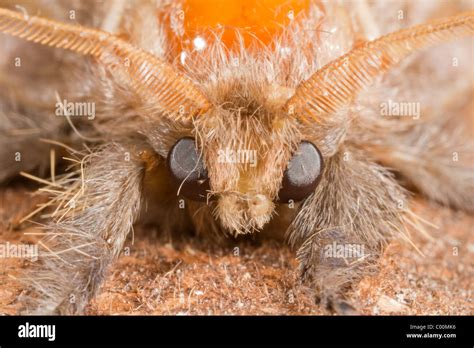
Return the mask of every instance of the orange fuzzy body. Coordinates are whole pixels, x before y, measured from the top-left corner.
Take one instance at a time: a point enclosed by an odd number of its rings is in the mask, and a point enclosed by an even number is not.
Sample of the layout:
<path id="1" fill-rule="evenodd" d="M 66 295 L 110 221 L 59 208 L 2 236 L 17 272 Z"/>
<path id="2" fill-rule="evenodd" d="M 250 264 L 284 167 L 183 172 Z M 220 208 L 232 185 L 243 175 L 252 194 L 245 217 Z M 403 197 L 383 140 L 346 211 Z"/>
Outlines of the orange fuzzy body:
<path id="1" fill-rule="evenodd" d="M 287 1 L 277 0 L 263 0 L 259 1 L 249 0 L 229 0 L 225 1 L 215 0 L 184 0 L 182 4 L 184 25 L 183 46 L 193 45 L 199 48 L 216 38 L 209 34 L 209 30 L 222 30 L 222 42 L 228 47 L 233 47 L 237 42 L 236 30 L 241 31 L 246 47 L 255 39 L 266 45 L 271 43 L 272 39 L 281 33 L 286 26 L 298 17 L 299 13 L 308 9 L 309 5 L 309 0 L 291 0 Z"/>

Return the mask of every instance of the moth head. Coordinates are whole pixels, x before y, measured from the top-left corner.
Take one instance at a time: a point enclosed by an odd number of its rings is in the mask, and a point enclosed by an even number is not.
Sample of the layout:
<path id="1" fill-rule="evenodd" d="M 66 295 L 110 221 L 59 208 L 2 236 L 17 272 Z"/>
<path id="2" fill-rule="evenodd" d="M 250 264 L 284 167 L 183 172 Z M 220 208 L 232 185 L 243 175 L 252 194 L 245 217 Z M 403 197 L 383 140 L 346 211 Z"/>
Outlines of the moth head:
<path id="1" fill-rule="evenodd" d="M 240 233 L 262 228 L 270 219 L 277 203 L 302 200 L 313 192 L 323 171 L 323 160 L 336 153 L 339 136 L 331 136 L 337 141 L 330 154 L 327 149 L 327 135 L 315 140 L 305 137 L 307 129 L 327 129 L 337 127 L 340 121 L 334 122 L 336 116 L 348 119 L 342 110 L 352 103 L 360 91 L 369 86 L 383 73 L 415 51 L 462 36 L 472 35 L 474 31 L 474 12 L 468 12 L 399 31 L 356 46 L 350 52 L 321 68 L 298 86 L 291 97 L 280 107 L 266 107 L 254 99 L 249 103 L 235 102 L 234 97 L 258 95 L 259 91 L 229 89 L 231 95 L 222 98 L 221 104 L 211 100 L 191 79 L 165 60 L 139 48 L 110 33 L 35 17 L 28 17 L 16 12 L 0 8 L 0 32 L 44 45 L 69 50 L 95 59 L 113 72 L 116 79 L 133 90 L 143 105 L 139 110 L 149 110 L 150 116 L 156 123 L 166 119 L 168 124 L 179 124 L 185 119 L 194 121 L 192 138 L 178 137 L 166 153 L 171 174 L 179 186 L 179 192 L 191 199 L 211 201 L 215 216 L 225 228 Z M 162 138 L 169 138 L 171 132 L 167 127 Z M 128 64 L 118 64 L 125 60 Z M 162 148 L 158 153 L 164 155 Z"/>
<path id="2" fill-rule="evenodd" d="M 412 53 L 436 43 L 472 33 L 473 12 L 399 31 L 357 46 L 343 56 L 327 64 L 297 86 L 292 95 L 282 104 L 268 107 L 264 101 L 252 97 L 261 93 L 247 84 L 239 91 L 239 84 L 230 84 L 218 101 L 211 101 L 208 109 L 194 121 L 196 167 L 203 170 L 193 177 L 208 193 L 201 192 L 199 196 L 207 201 L 213 200 L 213 210 L 216 217 L 226 229 L 239 233 L 249 232 L 260 229 L 270 220 L 275 211 L 276 204 L 303 200 L 314 192 L 323 172 L 323 163 L 338 152 L 339 145 L 344 141 L 344 132 L 334 131 L 350 126 L 351 118 L 346 110 L 362 90 L 372 85 L 378 77 Z M 320 131 L 318 137 L 308 138 L 304 136 L 316 128 Z M 324 185 L 338 184 L 324 181 Z M 190 194 L 196 195 L 192 189 Z"/>
<path id="3" fill-rule="evenodd" d="M 196 146 L 194 138 L 188 137 L 182 137 L 173 146 L 168 154 L 167 161 L 168 168 L 175 183 L 179 185 L 179 190 L 182 195 L 187 198 L 196 201 L 207 201 L 211 193 L 210 189 L 209 176 L 202 154 Z M 315 145 L 307 141 L 302 141 L 297 150 L 291 157 L 283 174 L 281 185 L 276 201 L 280 203 L 284 203 L 297 202 L 305 199 L 313 192 L 320 180 L 323 167 L 323 159 L 321 153 Z M 251 157 L 247 151 L 238 153 L 232 153 L 230 149 L 226 154 L 222 154 L 223 157 L 227 156 L 228 163 L 233 163 Z"/>
<path id="4" fill-rule="evenodd" d="M 193 201 L 199 201 L 210 207 L 214 216 L 225 229 L 235 234 L 246 233 L 262 229 L 275 213 L 275 208 L 281 204 L 293 204 L 304 200 L 313 193 L 320 180 L 323 170 L 323 157 L 315 144 L 301 138 L 298 123 L 281 113 L 276 113 L 263 107 L 257 107 L 258 113 L 253 109 L 243 108 L 217 109 L 194 122 L 195 132 L 194 137 L 185 136 L 177 139 L 167 154 L 167 162 L 169 171 L 179 195 Z"/>

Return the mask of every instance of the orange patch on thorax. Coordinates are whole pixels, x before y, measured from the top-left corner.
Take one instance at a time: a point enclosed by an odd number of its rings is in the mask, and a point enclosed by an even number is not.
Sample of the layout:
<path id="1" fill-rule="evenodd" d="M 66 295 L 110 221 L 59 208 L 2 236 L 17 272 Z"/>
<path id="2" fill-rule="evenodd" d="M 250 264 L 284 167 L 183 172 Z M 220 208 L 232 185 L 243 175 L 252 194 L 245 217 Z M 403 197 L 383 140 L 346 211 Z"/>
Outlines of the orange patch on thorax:
<path id="1" fill-rule="evenodd" d="M 271 44 L 273 38 L 281 33 L 286 26 L 296 19 L 299 13 L 309 8 L 309 0 L 190 0 L 183 0 L 181 4 L 183 9 L 182 16 L 184 27 L 184 31 L 182 39 L 182 46 L 186 49 L 203 49 L 217 38 L 210 33 L 214 31 L 222 33 L 222 41 L 226 47 L 231 48 L 238 44 L 238 31 L 242 36 L 246 47 L 256 40 L 265 45 Z"/>

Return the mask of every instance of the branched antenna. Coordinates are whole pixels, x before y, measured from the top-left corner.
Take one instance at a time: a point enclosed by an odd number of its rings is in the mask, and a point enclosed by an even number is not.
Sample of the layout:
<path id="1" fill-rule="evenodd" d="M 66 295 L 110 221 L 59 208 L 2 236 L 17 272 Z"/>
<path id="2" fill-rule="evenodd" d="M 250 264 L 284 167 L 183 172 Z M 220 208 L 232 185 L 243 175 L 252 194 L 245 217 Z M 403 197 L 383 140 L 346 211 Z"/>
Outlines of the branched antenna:
<path id="1" fill-rule="evenodd" d="M 102 31 L 45 19 L 33 16 L 27 18 L 22 14 L 5 9 L 0 9 L 0 31 L 25 40 L 53 47 L 66 49 L 84 55 L 88 55 L 96 58 L 131 86 L 144 101 L 151 101 L 155 103 L 159 111 L 172 117 L 193 116 L 203 113 L 211 106 L 205 97 L 187 77 L 177 71 L 169 64 L 153 55 L 122 40 L 109 33 Z"/>
<path id="2" fill-rule="evenodd" d="M 457 38 L 474 34 L 474 12 L 468 12 L 456 16 L 445 18 L 392 33 L 353 48 L 350 52 L 331 62 L 312 75 L 309 79 L 300 84 L 295 93 L 286 104 L 285 110 L 288 114 L 304 121 L 312 121 L 321 122 L 331 114 L 350 104 L 360 91 L 368 87 L 375 81 L 376 77 L 387 71 L 394 65 L 416 51 Z"/>

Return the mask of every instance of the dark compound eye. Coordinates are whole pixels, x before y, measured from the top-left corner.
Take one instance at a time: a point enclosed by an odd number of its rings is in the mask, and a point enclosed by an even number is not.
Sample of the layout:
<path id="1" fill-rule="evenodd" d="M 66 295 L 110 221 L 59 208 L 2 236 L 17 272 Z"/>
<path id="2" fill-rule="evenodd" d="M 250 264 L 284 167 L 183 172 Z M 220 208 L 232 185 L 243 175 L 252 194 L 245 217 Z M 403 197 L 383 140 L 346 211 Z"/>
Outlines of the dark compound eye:
<path id="1" fill-rule="evenodd" d="M 169 171 L 174 180 L 176 185 L 179 189 L 179 194 L 191 200 L 200 201 L 206 201 L 207 196 L 207 192 L 209 189 L 209 179 L 200 153 L 196 147 L 194 139 L 186 137 L 178 140 L 169 151 L 167 161 Z"/>
<path id="2" fill-rule="evenodd" d="M 320 180 L 323 169 L 323 158 L 316 146 L 309 142 L 303 140 L 298 149 L 289 162 L 286 170 L 285 170 L 282 182 L 282 187 L 279 193 L 279 202 L 287 203 L 290 201 L 300 201 L 306 198 L 314 191 Z"/>

